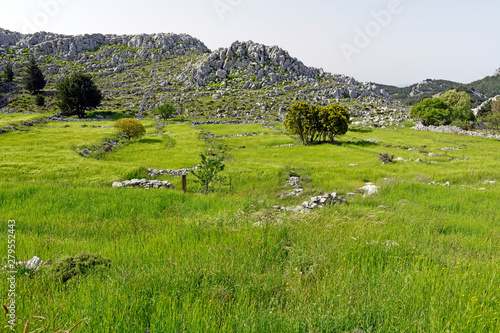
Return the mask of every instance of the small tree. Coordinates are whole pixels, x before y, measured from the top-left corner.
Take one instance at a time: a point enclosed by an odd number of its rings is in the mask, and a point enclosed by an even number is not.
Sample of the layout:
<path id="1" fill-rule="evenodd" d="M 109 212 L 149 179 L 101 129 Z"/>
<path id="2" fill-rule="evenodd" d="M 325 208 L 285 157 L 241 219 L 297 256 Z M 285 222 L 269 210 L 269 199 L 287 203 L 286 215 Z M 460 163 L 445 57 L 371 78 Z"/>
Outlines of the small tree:
<path id="1" fill-rule="evenodd" d="M 143 136 L 146 132 L 145 128 L 138 120 L 127 118 L 122 118 L 124 119 L 120 119 L 115 122 L 114 127 L 117 128 L 120 134 L 126 136 L 129 141 L 133 138 Z"/>
<path id="2" fill-rule="evenodd" d="M 344 107 L 334 104 L 336 105 L 328 105 L 325 107 L 321 107 L 319 111 L 320 123 L 321 127 L 320 128 L 324 141 L 328 141 L 333 143 L 336 136 L 343 135 L 348 132 L 348 125 L 350 121 L 350 115 L 348 111 Z"/>
<path id="3" fill-rule="evenodd" d="M 225 166 L 223 162 L 224 160 L 224 152 L 215 150 L 209 149 L 204 153 L 200 154 L 201 160 L 200 166 L 197 172 L 191 170 L 191 173 L 198 179 L 194 181 L 200 184 L 199 190 L 205 194 L 208 194 L 212 192 L 215 186 L 218 186 L 218 192 L 226 179 L 227 178 L 220 174 L 224 169 Z"/>
<path id="4" fill-rule="evenodd" d="M 476 119 L 471 109 L 471 99 L 470 95 L 466 92 L 458 92 L 455 90 L 451 90 L 446 92 L 440 96 L 438 98 L 445 102 L 450 108 L 451 112 L 451 119 L 453 120 L 468 121 L 472 121 Z"/>
<path id="5" fill-rule="evenodd" d="M 378 156 L 378 160 L 382 162 L 384 164 L 388 164 L 393 163 L 393 162 L 395 155 L 392 155 L 388 153 L 383 153 L 379 152 Z"/>
<path id="6" fill-rule="evenodd" d="M 307 113 L 309 108 L 309 104 L 305 102 L 297 102 L 292 105 L 290 109 L 285 116 L 284 125 L 289 131 L 292 134 L 298 135 L 301 141 L 305 144 L 309 141 L 306 136 L 307 118 Z"/>
<path id="7" fill-rule="evenodd" d="M 175 112 L 176 111 L 174 107 L 170 104 L 167 103 L 162 105 L 157 108 L 157 113 L 162 119 L 166 120 L 172 116 Z"/>
<path id="8" fill-rule="evenodd" d="M 14 73 L 13 68 L 11 64 L 12 63 L 7 63 L 4 69 L 3 76 L 3 77 L 6 82 L 12 82 L 14 78 Z"/>
<path id="9" fill-rule="evenodd" d="M 59 82 L 56 87 L 57 91 L 57 105 L 62 110 L 65 115 L 76 115 L 80 118 L 84 117 L 87 110 L 98 107 L 100 105 L 103 98 L 102 94 L 90 76 L 82 73 L 76 73 Z"/>
<path id="10" fill-rule="evenodd" d="M 451 122 L 451 111 L 449 106 L 442 100 L 438 98 L 426 98 L 421 102 L 413 106 L 410 113 L 410 117 L 421 119 L 425 126 L 434 125 L 441 123 L 447 123 Z"/>
<path id="11" fill-rule="evenodd" d="M 26 69 L 25 76 L 23 80 L 24 85 L 24 89 L 31 93 L 33 95 L 37 94 L 41 90 L 45 87 L 46 83 L 43 73 L 39 67 L 34 57 L 31 55 L 28 65 Z"/>
<path id="12" fill-rule="evenodd" d="M 324 107 L 313 105 L 303 102 L 298 102 L 293 104 L 285 117 L 284 125 L 289 131 L 292 134 L 298 135 L 303 144 L 310 145 L 320 138 L 324 141 L 334 142 L 334 138 L 339 135 L 343 135 L 347 132 L 350 119 L 349 112 L 344 108 L 338 105 L 328 105 Z"/>

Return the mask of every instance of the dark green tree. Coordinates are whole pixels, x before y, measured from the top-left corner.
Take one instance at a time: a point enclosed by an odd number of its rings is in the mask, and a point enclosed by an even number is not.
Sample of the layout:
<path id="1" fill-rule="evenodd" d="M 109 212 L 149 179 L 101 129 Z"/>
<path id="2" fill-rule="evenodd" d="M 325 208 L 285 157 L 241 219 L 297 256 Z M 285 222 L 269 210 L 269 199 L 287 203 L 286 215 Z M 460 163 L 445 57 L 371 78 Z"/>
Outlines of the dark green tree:
<path id="1" fill-rule="evenodd" d="M 86 111 L 99 106 L 103 98 L 102 94 L 90 76 L 82 73 L 75 73 L 59 82 L 56 87 L 57 91 L 57 104 L 64 114 L 68 116 L 71 115 L 76 115 L 82 119 L 85 115 Z"/>
<path id="2" fill-rule="evenodd" d="M 348 132 L 348 125 L 350 121 L 350 115 L 347 109 L 337 104 L 329 105 L 319 108 L 320 127 L 319 129 L 323 138 L 323 141 L 328 141 L 333 143 L 336 136 L 343 135 Z"/>
<path id="3" fill-rule="evenodd" d="M 313 105 L 303 102 L 297 102 L 292 105 L 285 118 L 284 125 L 288 130 L 292 134 L 298 135 L 303 144 L 307 145 L 311 145 L 320 138 L 324 141 L 334 142 L 336 136 L 345 134 L 347 132 L 350 119 L 349 113 L 345 108 L 338 105 L 328 105 L 324 107 Z"/>
<path id="4" fill-rule="evenodd" d="M 14 78 L 14 72 L 11 63 L 7 63 L 4 69 L 3 76 L 5 82 L 12 82 Z"/>
<path id="5" fill-rule="evenodd" d="M 29 94 L 35 95 L 41 90 L 45 87 L 46 83 L 43 73 L 39 67 L 34 57 L 31 56 L 27 67 L 23 81 L 24 83 L 24 89 L 31 93 Z"/>
<path id="6" fill-rule="evenodd" d="M 175 107 L 170 104 L 167 103 L 162 105 L 157 108 L 157 113 L 162 119 L 166 120 L 172 116 L 175 112 Z"/>

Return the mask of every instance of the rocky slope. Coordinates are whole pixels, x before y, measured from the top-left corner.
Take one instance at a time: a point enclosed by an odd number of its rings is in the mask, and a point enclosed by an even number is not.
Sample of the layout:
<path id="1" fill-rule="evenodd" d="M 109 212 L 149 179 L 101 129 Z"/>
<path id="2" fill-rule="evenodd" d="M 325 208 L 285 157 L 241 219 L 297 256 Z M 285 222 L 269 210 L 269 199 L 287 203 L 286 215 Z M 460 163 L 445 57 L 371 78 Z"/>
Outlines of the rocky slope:
<path id="1" fill-rule="evenodd" d="M 124 46 L 132 48 L 139 48 L 145 50 L 155 50 L 157 54 L 184 55 L 191 52 L 197 52 L 201 53 L 208 52 L 208 49 L 201 41 L 186 34 L 169 34 L 115 35 L 89 34 L 74 36 L 70 36 L 44 32 L 40 32 L 24 35 L 16 32 L 0 29 L 0 52 L 8 50 L 11 50 L 19 54 L 27 50 L 31 53 L 40 56 L 44 55 L 57 56 L 64 60 L 82 60 L 81 53 L 88 50 L 96 50 L 102 46 L 106 45 L 111 46 Z M 145 59 L 152 54 L 151 52 L 144 57 Z"/>
<path id="2" fill-rule="evenodd" d="M 13 64 L 18 82 L 10 87 L 19 89 L 20 77 L 30 55 L 34 54 L 49 82 L 45 90 L 48 97 L 48 105 L 51 105 L 55 83 L 71 72 L 83 72 L 91 74 L 106 96 L 102 110 L 132 113 L 148 113 L 164 102 L 172 103 L 184 116 L 206 118 L 282 119 L 288 107 L 298 99 L 322 105 L 335 102 L 353 103 L 352 111 L 359 115 L 365 111 L 379 113 L 378 105 L 398 106 L 383 89 L 371 82 L 358 82 L 354 78 L 343 75 L 334 75 L 306 65 L 277 46 L 268 46 L 252 42 L 235 42 L 228 47 L 211 52 L 200 40 L 184 34 L 115 35 L 92 34 L 71 36 L 42 32 L 27 35 L 0 29 L 0 71 L 8 61 Z M 0 106 L 5 111 L 18 110 L 20 105 L 26 105 L 25 99 L 18 103 L 15 90 L 10 90 Z"/>

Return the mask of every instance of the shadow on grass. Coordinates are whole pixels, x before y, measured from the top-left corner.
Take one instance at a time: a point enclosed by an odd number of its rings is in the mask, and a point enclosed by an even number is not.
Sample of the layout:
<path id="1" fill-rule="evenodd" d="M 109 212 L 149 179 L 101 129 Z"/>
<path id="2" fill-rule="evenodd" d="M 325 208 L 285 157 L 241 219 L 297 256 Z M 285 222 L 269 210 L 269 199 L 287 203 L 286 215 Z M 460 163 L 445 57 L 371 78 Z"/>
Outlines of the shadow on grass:
<path id="1" fill-rule="evenodd" d="M 348 130 L 350 131 L 348 132 L 363 133 L 370 133 L 374 131 L 372 129 L 362 128 L 353 128 Z"/>
<path id="2" fill-rule="evenodd" d="M 138 140 L 138 143 L 144 143 L 149 144 L 162 143 L 163 141 L 162 139 L 150 138 L 142 138 Z"/>
<path id="3" fill-rule="evenodd" d="M 341 142 L 343 146 L 354 145 L 364 147 L 374 146 L 378 145 L 378 143 L 370 142 L 368 141 L 360 140 L 358 141 L 345 141 Z"/>
<path id="4" fill-rule="evenodd" d="M 115 112 L 113 111 L 91 111 L 86 113 L 85 117 L 82 119 L 92 119 L 96 117 L 97 116 L 103 116 L 101 117 L 106 118 L 102 120 L 111 119 L 116 120 L 124 118 L 134 118 L 134 116 L 128 114 Z"/>

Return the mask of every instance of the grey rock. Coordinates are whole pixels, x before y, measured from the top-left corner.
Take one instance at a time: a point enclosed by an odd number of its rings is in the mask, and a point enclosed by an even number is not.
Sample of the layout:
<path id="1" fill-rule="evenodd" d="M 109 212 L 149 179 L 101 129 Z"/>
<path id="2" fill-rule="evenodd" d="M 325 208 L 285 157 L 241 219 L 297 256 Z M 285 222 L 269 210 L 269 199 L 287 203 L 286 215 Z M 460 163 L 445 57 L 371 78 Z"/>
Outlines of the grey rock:
<path id="1" fill-rule="evenodd" d="M 192 168 L 179 169 L 177 170 L 169 169 L 163 170 L 165 169 L 148 169 L 148 173 L 151 177 L 160 175 L 167 174 L 174 177 L 179 177 L 183 175 L 186 175 L 190 173 L 190 171 L 194 171 L 199 169 L 199 166 L 196 166 Z"/>
<path id="2" fill-rule="evenodd" d="M 175 187 L 170 182 L 166 181 L 153 180 L 141 179 L 132 179 L 132 180 L 120 182 L 115 182 L 111 185 L 116 188 L 127 187 L 133 187 L 152 188 L 150 187 L 157 188 L 170 188 L 174 189 Z"/>

